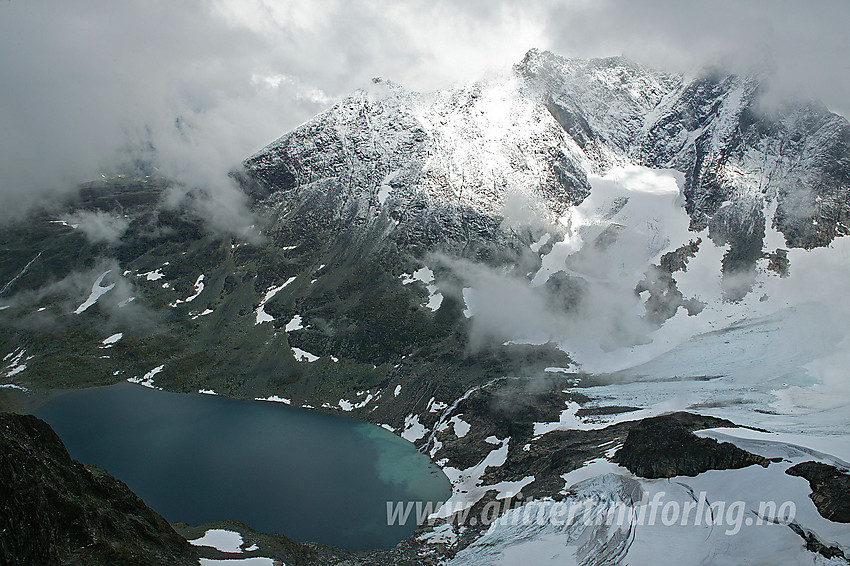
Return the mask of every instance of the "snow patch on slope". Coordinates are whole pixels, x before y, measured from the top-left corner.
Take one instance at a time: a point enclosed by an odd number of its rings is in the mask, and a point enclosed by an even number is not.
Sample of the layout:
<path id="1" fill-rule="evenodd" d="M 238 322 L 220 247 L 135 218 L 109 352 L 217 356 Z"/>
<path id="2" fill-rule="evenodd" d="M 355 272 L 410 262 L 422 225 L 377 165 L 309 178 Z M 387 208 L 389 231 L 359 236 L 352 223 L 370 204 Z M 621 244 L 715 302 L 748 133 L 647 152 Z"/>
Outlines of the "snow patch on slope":
<path id="1" fill-rule="evenodd" d="M 189 540 L 190 544 L 197 546 L 205 546 L 215 548 L 223 552 L 234 553 L 241 553 L 243 542 L 242 536 L 237 532 L 220 529 L 208 529 L 203 536 L 197 539 Z"/>
<path id="2" fill-rule="evenodd" d="M 192 301 L 200 295 L 204 288 L 204 274 L 200 274 L 197 279 L 194 285 L 195 292 L 191 295 L 184 299 L 177 299 L 169 305 L 173 308 L 183 303 L 188 303 Z"/>
<path id="3" fill-rule="evenodd" d="M 286 324 L 285 329 L 286 332 L 291 332 L 299 330 L 304 328 L 302 321 L 302 317 L 299 315 L 294 315 L 292 319 Z"/>
<path id="4" fill-rule="evenodd" d="M 133 383 L 139 384 L 145 387 L 162 390 L 162 387 L 156 387 L 154 384 L 153 378 L 164 369 L 164 365 L 161 365 L 154 368 L 145 374 L 141 377 L 135 376 L 127 379 L 128 382 Z"/>
<path id="5" fill-rule="evenodd" d="M 260 397 L 255 398 L 255 400 L 260 401 L 279 402 L 287 405 L 291 405 L 291 399 L 287 398 L 283 398 L 276 395 L 272 395 L 264 398 Z"/>
<path id="6" fill-rule="evenodd" d="M 265 304 L 275 296 L 279 292 L 294 281 L 297 277 L 291 277 L 278 287 L 272 286 L 268 289 L 260 303 L 255 311 L 256 317 L 255 325 L 273 321 L 274 317 L 265 312 L 264 308 Z"/>
<path id="7" fill-rule="evenodd" d="M 7 364 L 3 371 L 3 378 L 9 378 L 15 376 L 26 370 L 28 361 L 34 358 L 34 356 L 29 356 L 25 357 L 26 351 L 23 347 L 21 347 L 5 356 L 3 360 Z M 18 385 L 8 384 L 3 387 L 12 388 L 25 389 L 19 386 Z"/>
<path id="8" fill-rule="evenodd" d="M 406 273 L 401 275 L 402 283 L 406 285 L 413 283 L 417 281 L 424 283 L 429 294 L 428 301 L 425 306 L 432 311 L 438 310 L 443 300 L 443 296 L 439 291 L 438 286 L 434 283 L 435 275 L 431 269 L 426 266 L 416 271 L 411 275 Z"/>
<path id="9" fill-rule="evenodd" d="M 405 418 L 403 430 L 401 437 L 410 442 L 413 443 L 424 437 L 427 431 L 424 425 L 420 423 L 418 415 L 411 414 L 406 417 Z"/>
<path id="10" fill-rule="evenodd" d="M 103 340 L 102 340 L 101 344 L 101 348 L 111 348 L 119 341 L 123 338 L 123 333 L 119 332 L 111 335 Z"/>
<path id="11" fill-rule="evenodd" d="M 393 189 L 391 182 L 398 176 L 401 171 L 399 170 L 395 170 L 385 176 L 381 182 L 381 183 L 377 197 L 381 205 L 384 205 L 386 201 Z"/>
<path id="12" fill-rule="evenodd" d="M 296 360 L 300 362 L 306 362 L 311 363 L 317 361 L 320 357 L 301 349 L 293 347 L 291 349 Z"/>
<path id="13" fill-rule="evenodd" d="M 79 315 L 97 302 L 99 298 L 111 290 L 115 287 L 115 283 L 112 283 L 106 286 L 101 286 L 103 280 L 112 270 L 107 270 L 100 275 L 93 284 L 89 297 L 78 307 L 73 311 L 75 315 Z"/>

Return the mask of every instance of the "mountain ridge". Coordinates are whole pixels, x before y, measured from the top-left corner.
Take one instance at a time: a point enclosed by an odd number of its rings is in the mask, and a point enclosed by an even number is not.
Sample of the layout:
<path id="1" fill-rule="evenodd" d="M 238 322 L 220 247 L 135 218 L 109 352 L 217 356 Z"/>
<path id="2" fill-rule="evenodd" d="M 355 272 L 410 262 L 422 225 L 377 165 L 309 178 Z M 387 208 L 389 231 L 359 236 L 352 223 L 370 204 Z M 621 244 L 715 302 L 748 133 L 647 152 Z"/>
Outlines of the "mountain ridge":
<path id="1" fill-rule="evenodd" d="M 745 263 L 754 261 L 762 222 L 774 225 L 785 237 L 789 246 L 808 248 L 828 244 L 836 235 L 847 234 L 847 182 L 850 177 L 850 123 L 814 103 L 767 112 L 761 111 L 761 86 L 758 78 L 711 74 L 692 79 L 650 70 L 622 58 L 584 60 L 570 59 L 531 49 L 509 78 L 479 82 L 467 87 L 423 95 L 378 81 L 379 96 L 362 90 L 262 150 L 244 162 L 250 173 L 271 188 L 289 191 L 295 178 L 303 188 L 347 169 L 347 184 L 360 188 L 358 204 L 348 203 L 355 225 L 366 221 L 382 186 L 393 188 L 389 194 L 420 205 L 422 197 L 450 208 L 453 200 L 492 214 L 504 213 L 505 192 L 514 191 L 544 200 L 542 209 L 556 216 L 583 199 L 589 189 L 585 175 L 629 163 L 684 172 L 686 205 L 695 232 L 709 226 L 715 243 L 733 242 L 730 254 Z M 323 142 L 337 134 L 333 151 L 359 161 L 346 167 L 338 158 L 319 163 L 330 150 Z M 500 123 L 484 124 L 477 112 L 495 114 L 502 110 L 496 102 L 511 107 L 514 120 L 499 115 Z M 497 163 L 489 168 L 478 159 L 463 161 L 471 146 Z M 551 155 L 528 155 L 529 138 L 546 147 Z M 370 155 L 362 148 L 377 139 L 391 142 Z M 404 208 L 391 205 L 389 215 L 397 222 L 406 216 Z M 394 186 L 417 186 L 419 192 L 396 195 Z M 492 131 L 504 138 L 502 146 L 492 144 Z M 545 108 L 560 128 L 560 133 L 541 111 Z M 310 164 L 298 161 L 305 152 L 311 156 Z M 750 240 L 740 241 L 739 232 L 749 232 Z M 770 204 L 775 207 L 771 218 L 764 218 Z M 801 153 L 794 163 L 787 153 Z M 316 175 L 317 166 L 329 175 Z M 532 180 L 522 173 L 533 170 Z"/>
<path id="2" fill-rule="evenodd" d="M 829 418 L 805 412 L 810 398 L 839 400 L 842 383 L 828 380 L 841 361 L 842 265 L 850 250 L 845 240 L 850 167 L 847 121 L 812 103 L 762 109 L 757 79 L 719 73 L 688 78 L 650 70 L 621 58 L 576 61 L 533 50 L 509 74 L 437 93 L 414 93 L 380 79 L 250 156 L 234 175 L 252 196 L 263 240 L 221 237 L 185 210 L 163 207 L 168 180 L 111 178 L 90 186 L 64 217 L 46 213 L 0 233 L 2 279 L 12 283 L 0 300 L 0 405 L 35 403 L 49 389 L 101 385 L 127 380 L 149 387 L 271 401 L 323 411 L 345 412 L 389 429 L 427 453 L 454 479 L 454 501 L 484 508 L 510 485 L 538 496 L 559 498 L 587 469 L 609 471 L 618 439 L 602 429 L 671 411 L 692 409 L 745 424 L 758 418 L 782 431 L 800 425 L 828 430 L 843 408 L 832 403 Z M 440 527 L 439 536 L 411 541 L 405 553 L 429 547 L 432 558 L 467 547 L 482 531 Z M 108 219 L 126 228 L 110 242 L 91 241 L 77 222 Z M 584 485 L 589 490 L 620 490 L 604 477 Z M 494 551 L 479 537 L 482 564 Z M 802 299 L 823 301 L 818 309 L 799 308 Z M 839 276 L 821 277 L 826 266 Z M 818 362 L 828 370 L 808 373 Z"/>

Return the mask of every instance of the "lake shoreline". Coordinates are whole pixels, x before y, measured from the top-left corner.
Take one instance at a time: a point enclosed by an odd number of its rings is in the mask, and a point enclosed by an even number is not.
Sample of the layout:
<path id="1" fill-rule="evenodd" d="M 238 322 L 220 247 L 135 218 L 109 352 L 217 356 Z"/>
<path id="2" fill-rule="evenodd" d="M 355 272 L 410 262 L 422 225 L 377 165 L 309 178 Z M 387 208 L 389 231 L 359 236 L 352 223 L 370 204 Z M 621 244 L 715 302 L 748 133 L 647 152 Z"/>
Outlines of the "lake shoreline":
<path id="1" fill-rule="evenodd" d="M 106 469 L 131 487 L 168 520 L 200 525 L 210 521 L 239 518 L 255 527 L 308 541 L 321 539 L 347 541 L 341 545 L 350 548 L 390 548 L 413 534 L 415 525 L 387 525 L 386 501 L 412 499 L 443 501 L 451 494 L 448 480 L 428 456 L 417 451 L 414 446 L 386 430 L 347 415 L 326 414 L 283 405 L 194 394 L 177 394 L 124 383 L 108 387 L 62 392 L 45 397 L 33 414 L 48 421 L 59 433 L 74 458 Z M 327 534 L 308 536 L 311 526 Z"/>

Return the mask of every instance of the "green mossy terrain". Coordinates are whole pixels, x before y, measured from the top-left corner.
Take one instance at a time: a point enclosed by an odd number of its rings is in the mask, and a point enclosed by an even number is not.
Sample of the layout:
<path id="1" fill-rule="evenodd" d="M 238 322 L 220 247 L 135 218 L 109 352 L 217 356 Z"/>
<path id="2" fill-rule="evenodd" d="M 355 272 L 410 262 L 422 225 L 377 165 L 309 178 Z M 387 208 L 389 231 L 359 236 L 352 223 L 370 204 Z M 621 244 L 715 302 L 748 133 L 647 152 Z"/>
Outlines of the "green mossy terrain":
<path id="1" fill-rule="evenodd" d="M 78 198 L 0 232 L 0 242 L 8 251 L 0 259 L 0 282 L 10 283 L 0 298 L 0 350 L 3 356 L 23 351 L 27 369 L 10 375 L 14 367 L 0 367 L 0 382 L 20 386 L 36 394 L 50 390 L 105 385 L 130 378 L 140 378 L 158 366 L 165 366 L 154 378 L 155 385 L 171 391 L 192 392 L 211 389 L 228 396 L 250 398 L 274 395 L 317 408 L 337 406 L 340 399 L 357 400 L 358 394 L 368 390 L 378 398 L 370 406 L 354 410 L 363 419 L 399 426 L 407 414 L 421 412 L 431 397 L 449 400 L 495 377 L 570 364 L 569 357 L 550 346 L 469 346 L 469 324 L 461 297 L 448 291 L 435 313 L 425 306 L 429 292 L 420 281 L 404 284 L 402 278 L 425 265 L 422 249 L 401 250 L 393 239 L 359 238 L 343 226 L 313 219 L 309 206 L 290 214 L 274 204 L 254 207 L 264 227 L 261 240 L 248 241 L 210 232 L 201 220 L 184 210 L 171 210 L 161 204 L 165 183 L 121 177 L 83 187 Z M 125 217 L 129 224 L 119 242 L 92 244 L 79 229 L 56 222 L 80 209 Z M 511 246 L 497 248 L 473 239 L 468 247 L 475 260 L 503 266 L 521 259 Z M 116 285 L 81 314 L 72 314 L 90 294 L 93 282 L 108 269 L 101 286 Z M 257 324 L 257 310 L 268 290 L 295 279 L 262 305 L 273 321 Z M 459 289 L 450 272 L 435 266 L 438 280 Z M 314 362 L 297 361 L 292 346 L 320 357 Z M 303 328 L 287 333 L 285 326 L 296 314 L 302 317 Z M 124 336 L 108 348 L 101 343 L 106 337 L 119 332 Z M 202 273 L 203 291 L 187 303 Z M 399 397 L 389 395 L 398 384 L 403 386 Z M 532 233 L 508 236 L 531 241 Z"/>

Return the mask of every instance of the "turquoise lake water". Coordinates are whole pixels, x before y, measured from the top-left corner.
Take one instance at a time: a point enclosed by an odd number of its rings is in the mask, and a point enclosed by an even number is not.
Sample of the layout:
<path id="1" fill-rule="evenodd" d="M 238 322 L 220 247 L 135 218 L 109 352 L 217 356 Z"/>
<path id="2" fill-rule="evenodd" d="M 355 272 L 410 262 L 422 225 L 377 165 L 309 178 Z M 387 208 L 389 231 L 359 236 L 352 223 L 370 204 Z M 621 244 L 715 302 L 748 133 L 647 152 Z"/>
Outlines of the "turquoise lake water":
<path id="1" fill-rule="evenodd" d="M 226 519 L 238 520 L 258 530 L 283 534 L 298 541 L 311 541 L 353 549 L 389 548 L 414 533 L 415 520 L 403 526 L 387 526 L 387 501 L 444 501 L 451 492 L 447 477 L 411 444 L 382 428 L 342 416 L 331 415 L 270 402 L 237 400 L 217 396 L 169 393 L 126 383 L 60 394 L 34 413 L 52 426 L 76 460 L 103 468 L 125 483 L 151 507 L 170 521 L 193 524 Z"/>

